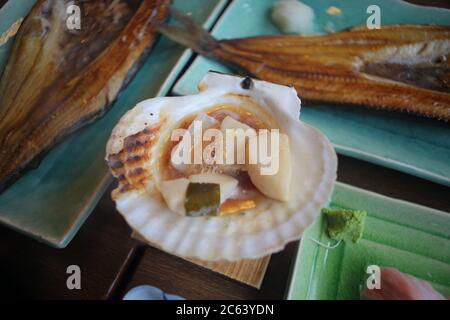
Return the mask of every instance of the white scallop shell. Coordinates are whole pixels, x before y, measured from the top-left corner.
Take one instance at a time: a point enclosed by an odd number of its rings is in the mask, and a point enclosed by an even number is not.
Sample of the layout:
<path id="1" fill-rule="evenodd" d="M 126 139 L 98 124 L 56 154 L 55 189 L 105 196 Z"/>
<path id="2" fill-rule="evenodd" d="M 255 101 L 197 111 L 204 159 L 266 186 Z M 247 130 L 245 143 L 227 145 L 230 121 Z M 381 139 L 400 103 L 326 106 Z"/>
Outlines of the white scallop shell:
<path id="1" fill-rule="evenodd" d="M 319 131 L 299 121 L 300 101 L 294 88 L 254 80 L 250 89 L 244 89 L 241 85 L 243 79 L 239 77 L 209 72 L 199 85 L 200 93 L 192 96 L 156 98 L 141 102 L 124 116 L 114 130 L 107 147 L 107 156 L 123 150 L 124 138 L 142 131 L 146 127 L 161 123 L 162 130 L 158 140 L 149 151 L 151 157 L 147 167 L 154 172 L 148 185 L 152 187 L 114 194 L 117 208 L 132 228 L 149 241 L 168 252 L 185 257 L 193 257 L 209 261 L 251 259 L 258 258 L 283 249 L 288 242 L 299 239 L 330 199 L 336 178 L 337 158 L 333 148 L 327 139 Z M 160 178 L 154 166 L 158 160 L 158 149 L 167 141 L 162 138 L 165 131 L 174 129 L 181 119 L 217 104 L 225 103 L 248 108 L 249 101 L 254 103 L 252 112 L 259 108 L 279 123 L 281 131 L 289 135 L 293 162 L 292 193 L 291 200 L 287 202 L 268 201 L 264 209 L 259 212 L 249 212 L 245 214 L 225 217 L 183 217 L 169 210 L 152 188 L 157 188 Z"/>

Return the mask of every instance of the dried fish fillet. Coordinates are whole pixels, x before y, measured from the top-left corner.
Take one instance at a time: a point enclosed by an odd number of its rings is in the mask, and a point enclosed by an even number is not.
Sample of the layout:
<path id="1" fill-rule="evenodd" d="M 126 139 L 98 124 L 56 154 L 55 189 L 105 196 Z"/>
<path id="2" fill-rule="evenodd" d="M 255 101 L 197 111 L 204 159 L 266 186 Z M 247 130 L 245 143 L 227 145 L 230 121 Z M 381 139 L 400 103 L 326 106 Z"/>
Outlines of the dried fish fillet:
<path id="1" fill-rule="evenodd" d="M 298 36 L 266 36 L 218 41 L 201 29 L 187 17 L 174 12 L 175 16 L 184 24 L 184 28 L 164 25 L 159 28 L 161 32 L 172 39 L 189 47 L 201 54 L 230 64 L 246 70 L 260 79 L 287 85 L 294 85 L 305 100 L 355 104 L 374 108 L 406 112 L 447 121 L 450 121 L 450 28 L 438 26 L 400 25 L 386 26 L 379 30 L 371 30 L 361 27 L 329 35 L 308 37 Z"/>
<path id="2" fill-rule="evenodd" d="M 75 130 L 102 115 L 121 90 L 135 73 L 143 56 L 148 50 L 156 37 L 155 26 L 166 18 L 171 0 L 147 0 L 83 1 L 79 2 L 81 13 L 81 30 L 68 30 L 66 23 L 66 8 L 73 1 L 65 0 L 40 0 L 34 7 L 20 28 L 9 60 L 0 82 L 0 192 L 12 182 L 30 163 L 64 137 Z"/>

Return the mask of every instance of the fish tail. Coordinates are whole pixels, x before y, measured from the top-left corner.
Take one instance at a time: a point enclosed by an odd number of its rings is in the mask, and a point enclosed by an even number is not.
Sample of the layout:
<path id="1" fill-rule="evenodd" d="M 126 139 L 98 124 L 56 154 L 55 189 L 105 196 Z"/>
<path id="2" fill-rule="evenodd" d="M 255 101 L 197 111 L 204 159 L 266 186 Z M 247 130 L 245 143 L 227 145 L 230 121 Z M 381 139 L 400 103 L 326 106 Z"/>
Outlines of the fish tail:
<path id="1" fill-rule="evenodd" d="M 158 31 L 167 37 L 174 41 L 192 49 L 199 54 L 212 57 L 214 49 L 219 48 L 219 42 L 188 16 L 172 9 L 171 12 L 171 16 L 181 23 L 181 27 L 174 26 L 166 24 L 162 24 L 158 27 Z"/>

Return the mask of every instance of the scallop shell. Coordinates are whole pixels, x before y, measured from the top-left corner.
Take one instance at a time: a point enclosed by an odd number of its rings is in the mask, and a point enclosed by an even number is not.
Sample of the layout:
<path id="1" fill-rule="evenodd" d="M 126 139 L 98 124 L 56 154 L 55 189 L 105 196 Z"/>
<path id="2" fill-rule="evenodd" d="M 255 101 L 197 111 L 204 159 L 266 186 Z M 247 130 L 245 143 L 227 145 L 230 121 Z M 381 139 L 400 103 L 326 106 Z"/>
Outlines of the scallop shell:
<path id="1" fill-rule="evenodd" d="M 140 103 L 123 117 L 114 130 L 107 146 L 107 161 L 114 175 L 119 181 L 119 185 L 112 195 L 118 210 L 133 229 L 150 242 L 175 255 L 186 257 L 193 257 L 209 261 L 255 259 L 283 249 L 288 242 L 299 239 L 330 199 L 336 178 L 337 158 L 332 146 L 322 134 L 299 120 L 300 101 L 294 88 L 283 86 L 261 81 L 209 72 L 199 84 L 200 93 L 192 96 L 155 98 Z M 269 123 L 277 123 L 281 131 L 290 137 L 293 162 L 291 188 L 291 200 L 287 202 L 267 200 L 262 208 L 242 214 L 223 217 L 200 217 L 194 218 L 181 216 L 169 210 L 162 199 L 158 186 L 161 180 L 158 168 L 159 160 L 172 131 L 188 116 L 194 116 L 200 112 L 222 104 L 233 105 L 251 112 Z"/>

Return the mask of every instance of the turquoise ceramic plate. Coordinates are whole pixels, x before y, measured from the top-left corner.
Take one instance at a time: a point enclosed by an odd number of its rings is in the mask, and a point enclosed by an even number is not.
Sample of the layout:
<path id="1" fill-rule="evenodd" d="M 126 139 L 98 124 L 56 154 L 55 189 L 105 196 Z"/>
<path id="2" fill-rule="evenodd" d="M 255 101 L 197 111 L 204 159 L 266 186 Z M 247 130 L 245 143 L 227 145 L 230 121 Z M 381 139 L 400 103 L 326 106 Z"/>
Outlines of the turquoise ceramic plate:
<path id="1" fill-rule="evenodd" d="M 342 243 L 335 249 L 327 250 L 309 239 L 315 239 L 325 244 L 335 244 L 326 234 L 324 220 L 322 216 L 307 230 L 303 236 L 294 267 L 287 299 L 359 299 L 360 286 L 367 275 L 365 271 L 368 265 L 389 266 L 429 282 L 437 290 L 450 297 L 450 214 L 390 198 L 342 184 L 337 184 L 330 206 L 352 209 L 362 209 L 368 212 L 362 240 L 358 244 Z"/>
<path id="2" fill-rule="evenodd" d="M 436 121 L 398 114 L 365 110 L 349 107 L 322 104 L 314 107 L 303 107 L 302 112 L 302 119 L 324 132 L 340 153 L 392 168 L 446 185 L 450 185 L 450 126 Z M 329 27 L 337 31 L 356 25 L 365 24 L 367 19 L 366 8 L 372 4 L 378 4 L 381 9 L 382 24 L 409 23 L 450 25 L 450 10 L 420 7 L 397 0 L 361 0 L 357 1 L 337 0 L 302 0 L 316 10 L 318 28 L 323 31 Z M 277 34 L 278 30 L 268 21 L 268 14 L 274 0 L 235 0 L 227 9 L 214 28 L 213 33 L 218 39 L 234 38 L 270 34 Z M 218 63 L 199 57 L 193 63 L 173 89 L 176 94 L 184 95 L 196 92 L 196 85 L 208 70 L 231 72 Z M 328 15 L 327 10 L 331 5 L 342 9 L 341 16 Z"/>
<path id="3" fill-rule="evenodd" d="M 0 222 L 56 247 L 63 247 L 67 245 L 95 205 L 107 186 L 110 178 L 104 160 L 106 142 L 113 127 L 124 113 L 140 101 L 158 95 L 165 95 L 168 91 L 186 62 L 190 59 L 191 52 L 165 39 L 159 39 L 148 59 L 128 87 L 121 95 L 107 115 L 92 125 L 84 128 L 53 149 L 43 160 L 38 169 L 30 171 L 0 196 Z M 174 7 L 184 12 L 191 13 L 192 17 L 207 28 L 211 27 L 226 4 L 227 0 L 198 0 L 194 1 L 174 0 Z M 26 14 L 35 1 L 10 1 L 0 10 L 0 35 L 15 21 Z M 6 63 L 7 52 L 12 41 L 0 48 L 0 71 Z"/>

